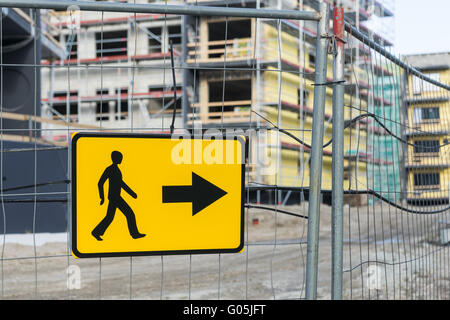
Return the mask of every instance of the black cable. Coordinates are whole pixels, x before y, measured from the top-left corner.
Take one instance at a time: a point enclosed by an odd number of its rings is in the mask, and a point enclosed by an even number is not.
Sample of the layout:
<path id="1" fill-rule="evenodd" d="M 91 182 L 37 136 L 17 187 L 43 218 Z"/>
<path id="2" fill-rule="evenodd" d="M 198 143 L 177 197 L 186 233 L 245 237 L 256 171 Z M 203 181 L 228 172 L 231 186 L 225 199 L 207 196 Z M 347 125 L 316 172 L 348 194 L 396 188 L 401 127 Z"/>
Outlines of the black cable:
<path id="1" fill-rule="evenodd" d="M 373 190 L 368 189 L 366 190 L 344 190 L 344 194 L 358 195 L 365 194 L 372 195 L 381 200 L 405 212 L 417 214 L 438 214 L 450 210 L 450 205 L 441 209 L 432 211 L 427 211 L 415 210 L 404 207 L 384 197 L 380 194 Z M 244 188 L 247 190 L 276 190 L 295 191 L 309 193 L 309 187 L 293 187 L 261 184 L 255 185 L 248 185 Z M 67 180 L 61 180 L 49 181 L 44 183 L 28 185 L 6 188 L 0 191 L 3 193 L 17 190 L 56 184 L 67 184 L 71 181 L 66 179 Z M 246 204 L 245 207 L 252 208 L 256 208 L 275 211 L 307 219 L 307 217 L 290 212 L 278 209 L 267 207 Z M 67 202 L 67 200 L 61 199 L 38 199 L 37 202 Z M 35 199 L 25 199 L 7 200 L 3 199 L 3 202 L 31 202 Z M 321 193 L 331 193 L 331 190 L 322 189 Z"/>
<path id="2" fill-rule="evenodd" d="M 346 129 L 356 122 L 363 118 L 370 117 L 374 119 L 389 135 L 395 138 L 401 142 L 410 146 L 416 147 L 414 144 L 407 141 L 391 132 L 378 118 L 375 114 L 368 112 L 357 116 L 351 120 L 346 124 L 345 123 L 344 129 Z M 280 128 L 272 122 L 260 114 L 253 110 L 251 111 L 256 114 L 263 119 L 268 122 L 276 129 L 280 132 L 285 134 L 292 138 L 304 146 L 310 149 L 313 148 L 308 144 L 289 132 L 285 130 Z M 328 146 L 334 141 L 332 137 L 328 142 L 324 144 L 322 148 L 326 148 Z M 438 146 L 440 148 L 450 144 L 450 141 Z M 436 148 L 433 146 L 421 146 L 420 148 L 426 149 L 427 148 Z"/>
<path id="3" fill-rule="evenodd" d="M 43 183 L 28 185 L 14 187 L 6 188 L 0 191 L 2 193 L 18 190 L 36 187 L 44 186 L 48 185 L 61 184 L 63 183 L 66 184 L 70 183 L 70 180 L 57 180 L 55 181 L 51 181 Z"/>
<path id="4" fill-rule="evenodd" d="M 4 46 L 2 46 L 2 52 L 5 53 L 9 53 L 22 49 L 34 40 L 34 36 L 30 36 L 22 40 L 12 44 Z M 5 37 L 3 37 L 3 40 L 5 40 Z"/>
<path id="5" fill-rule="evenodd" d="M 67 146 L 58 146 L 52 147 L 54 146 L 50 147 L 34 148 L 16 148 L 6 149 L 0 150 L 0 153 L 22 152 L 28 152 L 45 151 L 62 150 L 66 150 L 67 148 Z"/>
<path id="6" fill-rule="evenodd" d="M 0 200 L 0 202 L 5 203 L 67 203 L 68 201 L 68 199 L 36 199 L 32 198 L 34 199 L 6 199 Z"/>
<path id="7" fill-rule="evenodd" d="M 400 205 L 384 197 L 380 194 L 373 190 L 368 189 L 366 190 L 344 190 L 343 192 L 344 194 L 357 195 L 369 194 L 374 196 L 382 201 L 387 203 L 405 212 L 416 214 L 436 214 L 444 212 L 450 210 L 450 206 L 448 206 L 438 210 L 428 211 L 414 210 Z M 247 185 L 245 190 L 278 190 L 291 191 L 302 192 L 309 195 L 309 187 L 292 187 L 260 184 L 256 186 L 254 185 Z M 321 189 L 321 193 L 325 194 L 331 194 L 332 190 Z"/>
<path id="8" fill-rule="evenodd" d="M 369 189 L 365 190 L 344 190 L 343 194 L 358 195 L 367 194 L 372 195 L 381 200 L 405 212 L 416 214 L 438 214 L 450 210 L 450 206 L 445 207 L 438 210 L 428 211 L 415 210 L 404 207 L 384 197 L 380 194 L 373 190 Z M 246 186 L 245 190 L 285 190 L 309 193 L 309 187 L 288 187 L 260 184 L 256 186 Z M 67 202 L 67 199 L 3 199 L 2 202 L 8 203 L 39 202 Z M 289 215 L 295 216 L 306 219 L 309 217 L 279 209 L 255 205 L 250 204 L 246 204 L 245 207 L 250 208 L 260 209 L 274 211 Z M 60 183 L 69 183 L 69 180 L 62 180 L 60 181 L 56 181 L 39 184 L 38 186 Z M 331 194 L 331 190 L 322 189 L 320 193 L 327 193 Z M 8 190 L 22 188 L 28 188 L 31 186 L 25 186 L 21 187 L 9 188 Z"/>
<path id="9" fill-rule="evenodd" d="M 245 206 L 246 208 L 250 208 L 266 210 L 273 211 L 285 214 L 302 218 L 307 219 L 309 218 L 306 216 L 297 214 L 287 211 L 276 208 L 262 206 L 249 204 L 246 204 Z"/>
<path id="10" fill-rule="evenodd" d="M 370 117 L 374 119 L 387 133 L 401 142 L 410 146 L 416 147 L 415 146 L 415 144 L 409 142 L 409 141 L 402 139 L 404 138 L 399 137 L 393 133 L 378 119 L 377 115 L 374 114 L 369 112 L 364 113 L 366 114 L 362 114 L 356 117 L 349 122 L 344 128 L 348 128 L 351 124 L 357 121 L 362 118 L 366 117 Z M 436 148 L 433 146 L 421 146 L 420 148 L 426 149 L 427 148 Z M 448 142 L 438 146 L 440 148 L 450 144 L 450 142 Z"/>
<path id="11" fill-rule="evenodd" d="M 266 118 L 257 112 L 253 110 L 251 111 L 269 123 L 276 129 L 280 132 L 285 134 L 289 136 L 301 144 L 311 149 L 311 146 L 305 142 L 298 138 L 296 136 L 285 130 L 280 128 L 271 121 Z M 268 128 L 269 130 L 271 129 L 269 128 Z"/>
<path id="12" fill-rule="evenodd" d="M 450 210 L 450 206 L 445 207 L 441 209 L 432 211 L 423 211 L 410 209 L 402 206 L 384 197 L 380 194 L 370 189 L 366 189 L 368 190 L 346 190 L 345 189 L 344 194 L 367 194 L 372 195 L 381 200 L 396 208 L 409 213 L 418 214 L 435 214 L 442 213 L 446 211 Z"/>
<path id="13" fill-rule="evenodd" d="M 367 194 L 372 195 L 381 200 L 405 212 L 417 214 L 438 214 L 450 210 L 450 205 L 441 209 L 432 211 L 427 211 L 415 210 L 404 207 L 384 197 L 380 194 L 373 190 L 368 189 L 366 190 L 344 190 L 344 194 L 358 195 Z M 257 185 L 248 185 L 244 188 L 247 190 L 278 190 L 293 191 L 309 193 L 309 187 L 294 187 L 260 184 Z M 71 180 L 63 180 L 49 181 L 44 183 L 6 188 L 1 191 L 2 193 L 17 190 L 56 184 L 68 184 Z M 307 219 L 307 216 L 299 215 L 291 212 L 273 208 L 261 206 L 246 204 L 245 206 L 249 208 L 259 208 L 259 209 L 276 211 L 282 213 Z M 35 199 L 3 199 L 2 201 L 7 203 L 10 202 L 31 202 Z M 67 199 L 37 199 L 36 202 L 67 202 Z M 320 193 L 327 193 L 331 194 L 331 190 L 322 189 Z"/>

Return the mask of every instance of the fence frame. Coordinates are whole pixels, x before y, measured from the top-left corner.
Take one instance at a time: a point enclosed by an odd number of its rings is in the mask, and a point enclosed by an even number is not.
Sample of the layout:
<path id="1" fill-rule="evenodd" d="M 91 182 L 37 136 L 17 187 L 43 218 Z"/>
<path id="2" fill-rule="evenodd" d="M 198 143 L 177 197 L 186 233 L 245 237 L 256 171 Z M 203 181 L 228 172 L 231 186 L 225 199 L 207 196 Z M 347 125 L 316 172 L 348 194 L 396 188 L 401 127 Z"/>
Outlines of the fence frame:
<path id="1" fill-rule="evenodd" d="M 316 65 L 314 82 L 315 84 L 314 90 L 312 135 L 311 152 L 310 179 L 310 187 L 308 210 L 307 258 L 306 267 L 306 287 L 305 291 L 306 299 L 311 300 L 317 300 L 318 261 L 321 193 L 322 164 L 323 156 L 324 119 L 326 92 L 328 48 L 330 38 L 329 31 L 329 20 L 330 4 L 322 2 L 320 5 L 320 13 L 322 17 L 317 26 L 316 53 Z"/>
<path id="2" fill-rule="evenodd" d="M 166 5 L 125 3 L 111 2 L 98 2 L 58 0 L 59 1 L 45 0 L 0 0 L 0 7 L 46 9 L 65 10 L 69 8 L 75 8 L 82 11 L 92 11 L 115 12 L 165 14 L 203 16 L 218 16 L 241 17 L 256 18 L 279 19 L 307 20 L 318 21 L 322 19 L 321 15 L 313 11 L 282 10 L 274 9 L 260 9 L 223 7 L 188 5 Z"/>
<path id="3" fill-rule="evenodd" d="M 450 91 L 450 85 L 438 81 L 429 77 L 417 69 L 406 63 L 361 32 L 346 19 L 344 17 L 344 13 L 342 9 L 335 6 L 333 14 L 334 40 L 336 44 L 335 48 L 336 52 L 333 56 L 333 123 L 332 186 L 332 246 L 331 291 L 331 298 L 338 300 L 342 299 L 343 288 L 342 284 L 343 268 L 343 205 L 342 201 L 344 195 L 342 174 L 344 153 L 343 154 L 344 134 L 343 116 L 344 110 L 344 35 L 344 30 L 352 37 L 358 40 L 404 70 L 406 74 L 416 76 L 424 81 L 446 90 Z M 404 87 L 400 89 L 404 93 Z"/>
<path id="4" fill-rule="evenodd" d="M 344 18 L 345 29 L 349 34 L 366 45 L 397 65 L 402 68 L 410 74 L 414 75 L 425 81 L 444 89 L 450 90 L 450 86 L 429 77 L 424 74 L 415 68 L 411 66 L 404 62 L 393 54 L 388 51 L 362 33 L 356 28 L 348 21 Z"/>
<path id="5" fill-rule="evenodd" d="M 333 91 L 333 125 L 332 130 L 333 142 L 332 146 L 333 150 L 332 157 L 332 231 L 332 271 L 331 298 L 337 300 L 342 300 L 343 249 L 343 200 L 344 194 L 343 189 L 344 179 L 343 175 L 344 167 L 344 98 L 345 94 L 344 79 L 344 12 L 343 8 L 335 6 L 333 12 L 334 51 L 333 56 L 333 80 L 334 84 Z"/>

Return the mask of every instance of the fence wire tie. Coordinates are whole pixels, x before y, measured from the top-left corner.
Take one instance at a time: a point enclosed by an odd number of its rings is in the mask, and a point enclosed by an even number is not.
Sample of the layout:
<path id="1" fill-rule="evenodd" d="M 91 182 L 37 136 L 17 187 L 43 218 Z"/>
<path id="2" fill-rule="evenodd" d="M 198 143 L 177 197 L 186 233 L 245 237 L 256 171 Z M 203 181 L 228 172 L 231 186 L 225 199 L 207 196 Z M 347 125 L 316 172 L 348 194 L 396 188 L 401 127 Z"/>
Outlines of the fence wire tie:
<path id="1" fill-rule="evenodd" d="M 326 34 L 321 36 L 322 39 L 329 39 L 330 41 L 328 48 L 328 54 L 332 54 L 334 58 L 337 54 L 337 41 L 339 41 L 345 44 L 348 42 L 344 39 L 336 35 L 332 35 Z"/>
<path id="2" fill-rule="evenodd" d="M 320 86 L 335 85 L 337 84 L 346 83 L 346 80 L 339 80 L 337 81 L 330 81 L 323 83 L 317 83 L 319 84 L 314 83 L 311 85 L 316 86 Z"/>
<path id="3" fill-rule="evenodd" d="M 337 50 L 336 35 L 335 37 L 334 35 L 330 37 L 330 40 L 328 48 L 328 54 L 330 54 L 334 57 L 332 58 L 336 58 L 337 54 Z"/>

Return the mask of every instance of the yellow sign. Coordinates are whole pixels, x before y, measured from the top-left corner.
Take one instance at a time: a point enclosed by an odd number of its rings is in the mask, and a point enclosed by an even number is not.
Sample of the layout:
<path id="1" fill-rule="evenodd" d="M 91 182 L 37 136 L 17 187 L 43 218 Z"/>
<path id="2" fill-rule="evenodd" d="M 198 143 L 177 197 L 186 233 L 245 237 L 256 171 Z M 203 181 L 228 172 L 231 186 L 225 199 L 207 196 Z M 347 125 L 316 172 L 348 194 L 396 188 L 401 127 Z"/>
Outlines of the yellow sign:
<path id="1" fill-rule="evenodd" d="M 182 254 L 239 252 L 243 249 L 243 208 L 245 141 L 243 137 L 216 137 L 212 139 L 178 136 L 147 134 L 121 134 L 77 133 L 72 138 L 72 221 L 71 238 L 73 255 L 79 258 L 143 255 Z"/>

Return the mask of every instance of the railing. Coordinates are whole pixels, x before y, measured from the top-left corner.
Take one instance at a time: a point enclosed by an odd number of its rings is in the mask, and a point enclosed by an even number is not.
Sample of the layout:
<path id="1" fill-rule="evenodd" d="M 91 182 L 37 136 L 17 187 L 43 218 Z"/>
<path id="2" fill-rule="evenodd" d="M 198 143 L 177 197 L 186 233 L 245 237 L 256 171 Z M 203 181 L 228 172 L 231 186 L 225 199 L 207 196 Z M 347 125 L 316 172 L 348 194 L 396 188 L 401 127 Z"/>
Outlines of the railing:
<path id="1" fill-rule="evenodd" d="M 253 44 L 253 40 L 250 38 L 244 38 L 240 39 L 210 41 L 203 43 L 188 43 L 188 56 L 187 63 L 192 63 L 215 62 L 225 61 L 229 62 L 234 61 L 251 59 L 254 51 Z"/>
<path id="2" fill-rule="evenodd" d="M 207 103 L 205 107 L 199 103 L 192 104 L 192 108 L 201 108 L 201 110 L 207 110 L 207 112 L 202 111 L 197 113 L 193 113 L 189 114 L 189 120 L 191 124 L 193 120 L 200 120 L 205 123 L 219 123 L 223 122 L 228 123 L 243 122 L 247 122 L 250 115 L 249 109 L 251 105 L 251 100 L 243 100 L 239 101 L 234 101 L 212 102 Z M 220 109 L 222 107 L 227 107 L 227 109 L 232 108 L 232 111 L 225 111 L 223 112 L 219 111 L 211 112 L 210 108 Z"/>

